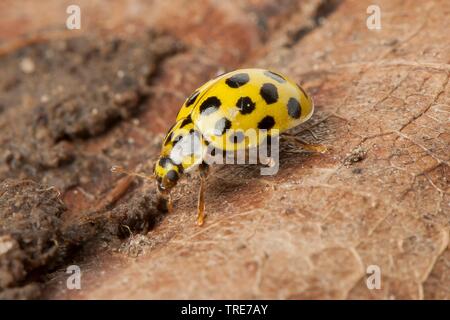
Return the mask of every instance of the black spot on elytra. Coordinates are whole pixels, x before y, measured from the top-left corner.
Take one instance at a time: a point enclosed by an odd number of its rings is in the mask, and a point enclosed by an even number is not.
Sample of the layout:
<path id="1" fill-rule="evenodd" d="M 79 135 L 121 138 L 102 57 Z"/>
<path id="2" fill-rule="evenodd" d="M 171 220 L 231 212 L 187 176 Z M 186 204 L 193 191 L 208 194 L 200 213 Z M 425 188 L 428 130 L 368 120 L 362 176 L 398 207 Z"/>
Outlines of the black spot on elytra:
<path id="1" fill-rule="evenodd" d="M 289 100 L 287 105 L 288 111 L 289 116 L 290 116 L 295 119 L 296 119 L 300 118 L 301 114 L 301 109 L 300 104 L 297 99 L 291 97 Z"/>
<path id="2" fill-rule="evenodd" d="M 250 79 L 248 74 L 246 73 L 240 73 L 232 76 L 225 81 L 228 86 L 232 88 L 237 88 L 246 84 Z"/>
<path id="3" fill-rule="evenodd" d="M 187 100 L 185 106 L 188 107 L 192 105 L 194 103 L 200 92 L 199 91 L 195 91 L 195 92 L 191 94 L 191 95 Z"/>
<path id="4" fill-rule="evenodd" d="M 287 81 L 280 75 L 271 71 L 265 71 L 264 74 L 274 80 L 278 82 L 279 83 L 283 83 Z"/>
<path id="5" fill-rule="evenodd" d="M 169 163 L 170 165 L 171 161 L 169 157 L 161 157 L 159 160 L 159 166 L 163 167 L 164 169 Z"/>
<path id="6" fill-rule="evenodd" d="M 171 181 L 172 182 L 176 182 L 179 178 L 179 177 L 178 173 L 174 170 L 169 170 L 166 175 L 167 179 Z"/>
<path id="7" fill-rule="evenodd" d="M 182 122 L 180 126 L 180 128 L 182 128 L 187 125 L 192 123 L 191 115 L 188 115 Z"/>
<path id="8" fill-rule="evenodd" d="M 265 116 L 258 124 L 258 128 L 261 129 L 270 130 L 275 125 L 275 121 L 273 117 L 271 116 Z"/>
<path id="9" fill-rule="evenodd" d="M 224 134 L 226 131 L 227 130 L 231 128 L 231 121 L 225 117 L 218 120 L 215 125 L 215 134 L 216 136 L 220 136 Z"/>
<path id="10" fill-rule="evenodd" d="M 218 110 L 221 105 L 221 101 L 216 97 L 214 96 L 210 96 L 212 97 L 208 97 L 200 106 L 200 113 L 203 115 L 208 115 Z"/>
<path id="11" fill-rule="evenodd" d="M 236 103 L 236 106 L 239 110 L 241 114 L 248 114 L 252 112 L 255 108 L 255 104 L 251 99 L 250 97 L 240 97 Z"/>
<path id="12" fill-rule="evenodd" d="M 234 143 L 235 144 L 239 143 L 243 141 L 245 137 L 244 133 L 240 131 L 237 131 L 229 137 L 230 142 Z"/>
<path id="13" fill-rule="evenodd" d="M 267 104 L 271 104 L 277 102 L 278 98 L 278 92 L 276 86 L 270 83 L 264 83 L 260 90 L 260 94 Z"/>

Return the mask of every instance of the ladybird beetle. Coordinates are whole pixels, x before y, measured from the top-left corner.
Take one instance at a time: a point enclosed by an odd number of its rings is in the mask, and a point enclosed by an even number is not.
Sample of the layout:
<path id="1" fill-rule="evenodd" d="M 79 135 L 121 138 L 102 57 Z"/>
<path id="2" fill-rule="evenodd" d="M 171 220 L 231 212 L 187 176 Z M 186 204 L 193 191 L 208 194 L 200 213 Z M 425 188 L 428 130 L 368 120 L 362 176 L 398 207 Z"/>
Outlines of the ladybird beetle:
<path id="1" fill-rule="evenodd" d="M 252 68 L 236 70 L 216 77 L 197 89 L 188 97 L 179 111 L 175 123 L 169 130 L 163 141 L 160 156 L 154 167 L 154 176 L 157 182 L 157 188 L 161 199 L 165 201 L 165 206 L 170 210 L 170 192 L 184 173 L 198 169 L 200 174 L 200 187 L 198 199 L 198 210 L 197 221 L 198 225 L 202 225 L 204 221 L 204 200 L 205 182 L 209 166 L 205 159 L 206 154 L 204 150 L 211 146 L 217 150 L 228 152 L 256 147 L 269 138 L 276 136 L 306 121 L 313 115 L 314 105 L 310 96 L 298 85 L 284 76 L 268 70 Z M 308 150 L 324 152 L 324 146 L 307 144 L 298 139 L 294 139 Z M 248 136 L 244 133 L 251 129 L 264 133 Z"/>

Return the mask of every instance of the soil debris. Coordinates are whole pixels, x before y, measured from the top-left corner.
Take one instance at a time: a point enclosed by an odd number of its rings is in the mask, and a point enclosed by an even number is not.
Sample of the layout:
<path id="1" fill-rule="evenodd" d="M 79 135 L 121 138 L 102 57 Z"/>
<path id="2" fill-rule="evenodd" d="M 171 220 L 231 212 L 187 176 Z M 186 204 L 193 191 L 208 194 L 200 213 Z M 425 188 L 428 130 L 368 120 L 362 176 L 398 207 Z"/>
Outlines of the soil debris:
<path id="1" fill-rule="evenodd" d="M 73 143 L 75 139 L 86 139 L 98 136 L 108 130 L 112 130 L 119 121 L 129 119 L 141 111 L 145 106 L 144 102 L 151 94 L 152 77 L 157 74 L 159 64 L 166 58 L 180 51 L 182 47 L 179 41 L 165 34 L 150 31 L 134 41 L 117 38 L 89 36 L 39 43 L 24 47 L 10 54 L 0 58 L 0 65 L 3 75 L 0 79 L 0 104 L 2 111 L 0 126 L 4 133 L 0 138 L 0 178 L 15 177 L 31 178 L 55 185 L 63 191 L 81 183 L 83 171 L 91 176 L 94 168 L 102 169 L 110 165 L 103 157 L 89 155 L 77 144 Z M 69 170 L 55 170 L 64 167 Z"/>
<path id="2" fill-rule="evenodd" d="M 36 287 L 28 287 L 20 289 L 20 285 L 26 280 L 30 273 L 38 269 L 49 269 L 58 262 L 60 247 L 62 243 L 61 226 L 61 215 L 67 210 L 60 198 L 58 191 L 28 180 L 13 180 L 7 179 L 0 184 L 0 292 L 14 290 L 9 293 L 3 292 L 0 296 L 27 297 L 36 293 Z"/>
<path id="3" fill-rule="evenodd" d="M 364 148 L 360 147 L 358 147 L 356 148 L 346 155 L 346 157 L 344 160 L 344 165 L 348 167 L 349 166 L 357 162 L 364 160 L 367 154 L 367 152 Z"/>

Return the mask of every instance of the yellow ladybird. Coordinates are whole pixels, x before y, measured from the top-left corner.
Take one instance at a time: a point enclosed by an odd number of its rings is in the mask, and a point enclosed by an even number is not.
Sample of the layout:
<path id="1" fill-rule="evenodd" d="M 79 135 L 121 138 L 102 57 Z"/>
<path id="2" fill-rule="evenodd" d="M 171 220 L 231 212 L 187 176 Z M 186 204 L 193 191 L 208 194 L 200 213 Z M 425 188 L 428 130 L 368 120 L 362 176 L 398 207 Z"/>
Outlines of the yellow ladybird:
<path id="1" fill-rule="evenodd" d="M 214 78 L 193 92 L 185 102 L 179 111 L 175 123 L 168 132 L 163 142 L 161 153 L 159 158 L 155 165 L 154 172 L 159 193 L 163 199 L 167 199 L 170 207 L 169 193 L 184 173 L 195 169 L 199 169 L 201 181 L 198 204 L 198 216 L 197 221 L 199 225 L 203 224 L 204 218 L 204 199 L 205 181 L 208 170 L 208 165 L 205 159 L 207 148 L 231 152 L 257 147 L 269 137 L 271 138 L 308 120 L 313 115 L 314 107 L 312 99 L 298 84 L 277 73 L 262 69 L 240 69 Z M 324 151 L 316 146 L 303 144 L 311 150 Z M 251 135 L 246 132 L 257 132 Z"/>

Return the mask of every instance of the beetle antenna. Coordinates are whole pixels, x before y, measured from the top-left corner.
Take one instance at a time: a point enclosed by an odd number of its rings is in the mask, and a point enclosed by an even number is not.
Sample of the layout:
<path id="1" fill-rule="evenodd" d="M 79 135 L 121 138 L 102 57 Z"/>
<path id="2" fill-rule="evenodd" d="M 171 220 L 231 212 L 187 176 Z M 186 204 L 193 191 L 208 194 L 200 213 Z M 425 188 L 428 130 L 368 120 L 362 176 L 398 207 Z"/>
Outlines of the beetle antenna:
<path id="1" fill-rule="evenodd" d="M 154 177 L 150 176 L 136 172 L 132 172 L 127 170 L 120 166 L 115 165 L 110 168 L 111 172 L 116 173 L 122 173 L 130 176 L 134 176 L 149 180 L 153 180 L 153 178 Z"/>

